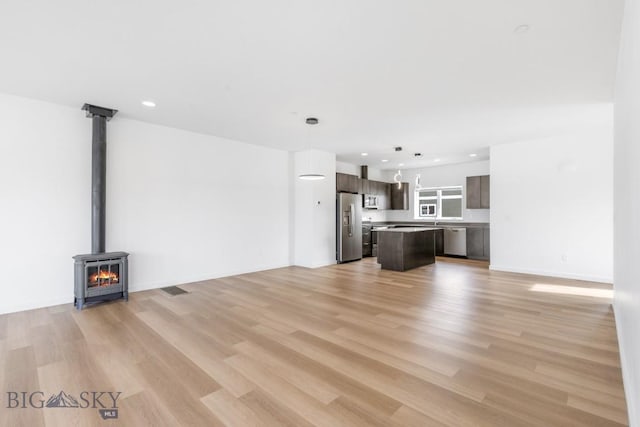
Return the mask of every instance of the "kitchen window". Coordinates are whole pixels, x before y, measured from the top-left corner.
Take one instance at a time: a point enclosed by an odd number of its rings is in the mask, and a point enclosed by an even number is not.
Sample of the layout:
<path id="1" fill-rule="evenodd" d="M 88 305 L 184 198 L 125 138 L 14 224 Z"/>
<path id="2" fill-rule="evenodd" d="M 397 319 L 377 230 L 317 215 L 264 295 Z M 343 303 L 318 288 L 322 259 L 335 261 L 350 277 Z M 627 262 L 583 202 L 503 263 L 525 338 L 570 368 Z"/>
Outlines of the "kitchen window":
<path id="1" fill-rule="evenodd" d="M 415 192 L 414 198 L 414 219 L 453 220 L 463 220 L 462 186 L 449 186 L 445 187 L 423 188 Z"/>

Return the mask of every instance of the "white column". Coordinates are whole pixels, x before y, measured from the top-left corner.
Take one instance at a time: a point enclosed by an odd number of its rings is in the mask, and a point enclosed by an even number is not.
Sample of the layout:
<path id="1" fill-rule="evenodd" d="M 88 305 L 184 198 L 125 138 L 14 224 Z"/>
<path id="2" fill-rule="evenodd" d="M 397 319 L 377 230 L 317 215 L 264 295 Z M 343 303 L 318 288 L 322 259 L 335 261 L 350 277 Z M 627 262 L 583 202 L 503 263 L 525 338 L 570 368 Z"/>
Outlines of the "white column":
<path id="1" fill-rule="evenodd" d="M 336 228 L 335 219 L 335 184 L 336 165 L 335 154 L 317 150 L 305 150 L 293 154 L 292 180 L 293 192 L 293 213 L 294 223 L 293 232 L 292 263 L 295 265 L 313 268 L 335 263 Z M 325 175 L 325 179 L 314 181 L 300 180 L 298 176 L 305 173 L 317 173 Z"/>

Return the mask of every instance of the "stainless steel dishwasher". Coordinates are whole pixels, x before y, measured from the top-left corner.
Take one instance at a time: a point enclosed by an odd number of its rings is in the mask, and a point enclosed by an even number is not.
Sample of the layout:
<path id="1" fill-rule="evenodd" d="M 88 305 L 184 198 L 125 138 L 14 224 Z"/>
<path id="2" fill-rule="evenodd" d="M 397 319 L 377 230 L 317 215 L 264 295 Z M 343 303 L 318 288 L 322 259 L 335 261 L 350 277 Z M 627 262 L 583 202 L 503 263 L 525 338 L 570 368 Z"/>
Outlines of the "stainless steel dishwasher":
<path id="1" fill-rule="evenodd" d="M 458 227 L 452 228 L 444 228 L 444 254 L 446 255 L 467 256 L 466 233 L 466 228 Z"/>

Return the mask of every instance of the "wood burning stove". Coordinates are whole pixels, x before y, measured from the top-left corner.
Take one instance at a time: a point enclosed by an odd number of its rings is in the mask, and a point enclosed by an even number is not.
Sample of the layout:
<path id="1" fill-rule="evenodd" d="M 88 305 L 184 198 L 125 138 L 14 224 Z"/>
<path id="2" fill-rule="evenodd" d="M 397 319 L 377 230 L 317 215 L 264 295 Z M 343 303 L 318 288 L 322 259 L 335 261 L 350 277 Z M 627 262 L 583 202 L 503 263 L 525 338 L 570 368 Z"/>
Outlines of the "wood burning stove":
<path id="1" fill-rule="evenodd" d="M 87 303 L 123 298 L 128 301 L 128 252 L 115 252 L 105 253 L 106 185 L 106 122 L 116 114 L 116 110 L 86 104 L 81 108 L 86 111 L 87 117 L 92 119 L 92 218 L 91 222 L 92 238 L 92 253 L 74 256 L 75 263 L 74 274 L 74 304 L 79 311 Z"/>
<path id="2" fill-rule="evenodd" d="M 112 252 L 110 253 L 77 255 L 73 257 L 75 261 L 74 277 L 75 279 L 75 305 L 80 311 L 85 304 L 97 301 L 103 301 L 122 298 L 128 301 L 128 253 L 124 252 Z"/>

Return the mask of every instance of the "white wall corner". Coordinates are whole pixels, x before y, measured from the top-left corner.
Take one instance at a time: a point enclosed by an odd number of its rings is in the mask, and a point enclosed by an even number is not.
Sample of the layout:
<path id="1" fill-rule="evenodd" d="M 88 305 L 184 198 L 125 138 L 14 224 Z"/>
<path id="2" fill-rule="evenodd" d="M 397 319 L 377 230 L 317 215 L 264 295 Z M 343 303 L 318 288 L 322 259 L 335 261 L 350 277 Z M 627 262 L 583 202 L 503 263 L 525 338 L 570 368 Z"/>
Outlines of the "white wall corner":
<path id="1" fill-rule="evenodd" d="M 640 73 L 640 24 L 640 2 L 633 0 L 627 0 L 625 4 L 617 71 L 615 93 L 614 174 L 614 234 L 615 238 L 614 257 L 614 309 L 625 392 L 629 417 L 629 426 L 640 427 L 640 334 L 638 328 L 640 324 L 640 267 L 638 262 L 640 256 L 640 170 L 637 166 L 640 162 Z"/>

